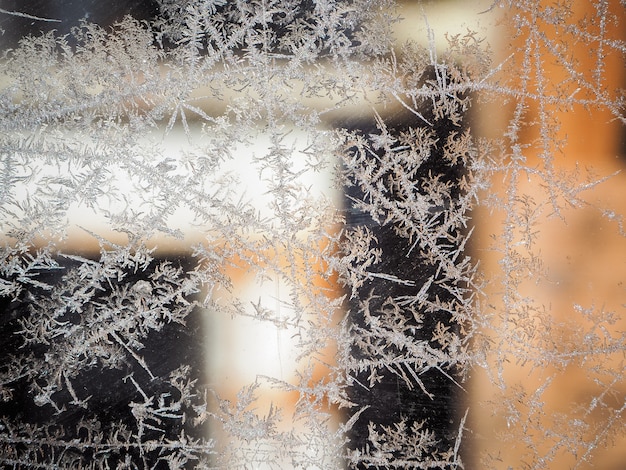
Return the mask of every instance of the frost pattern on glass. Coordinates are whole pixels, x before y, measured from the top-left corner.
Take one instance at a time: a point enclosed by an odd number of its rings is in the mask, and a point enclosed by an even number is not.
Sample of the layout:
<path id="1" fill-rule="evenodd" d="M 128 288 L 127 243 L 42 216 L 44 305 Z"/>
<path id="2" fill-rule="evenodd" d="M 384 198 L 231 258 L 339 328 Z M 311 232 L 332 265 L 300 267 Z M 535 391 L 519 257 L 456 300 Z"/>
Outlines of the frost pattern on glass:
<path id="1" fill-rule="evenodd" d="M 539 240 L 588 214 L 623 242 L 622 216 L 601 190 L 621 177 L 614 166 L 581 166 L 562 129 L 570 114 L 589 113 L 599 126 L 626 124 L 624 87 L 610 73 L 624 64 L 624 3 L 602 1 L 583 6 L 533 1 L 496 2 L 480 15 L 515 35 L 490 46 L 477 31 L 455 34 L 432 30 L 425 16 L 416 41 L 397 46 L 391 31 L 400 20 L 392 0 L 309 1 L 289 0 L 159 0 L 159 15 L 148 22 L 127 17 L 109 29 L 84 21 L 65 38 L 49 33 L 23 38 L 15 49 L 4 51 L 0 73 L 0 291 L 3 307 L 0 338 L 0 462 L 7 468 L 550 468 L 552 463 L 582 469 L 623 433 L 625 412 L 623 302 L 608 302 L 598 288 L 556 306 L 532 285 L 555 289 L 560 281 Z M 288 334 L 296 346 L 293 376 L 258 375 L 230 398 L 208 385 L 190 351 L 168 371 L 155 359 L 152 342 L 197 340 L 198 318 L 217 314 L 250 319 Z M 439 399 L 428 376 L 449 384 L 462 404 L 444 433 L 435 421 L 384 417 L 357 399 L 390 377 L 428 403 Z M 589 390 L 584 396 L 573 396 L 565 409 L 551 408 L 557 383 L 574 367 Z M 236 278 L 246 276 L 263 289 L 279 289 L 288 300 L 275 305 L 239 297 Z M 323 171 L 332 172 L 335 190 L 347 193 L 345 205 L 310 184 Z M 243 162 L 266 187 L 257 195 L 241 169 Z M 386 258 L 389 239 L 405 261 L 398 270 Z M 184 251 L 185 261 L 162 257 L 169 243 Z M 295 398 L 293 407 L 266 398 L 275 392 Z M 120 396 L 129 401 L 120 410 L 107 411 Z M 351 124 L 357 115 L 371 124 L 366 128 Z M 366 433 L 364 444 L 354 439 L 356 427 Z M 447 38 L 445 51 L 435 45 L 435 36 Z M 480 227 L 487 219 L 501 224 L 493 230 Z M 529 380 L 511 374 L 511 363 Z"/>

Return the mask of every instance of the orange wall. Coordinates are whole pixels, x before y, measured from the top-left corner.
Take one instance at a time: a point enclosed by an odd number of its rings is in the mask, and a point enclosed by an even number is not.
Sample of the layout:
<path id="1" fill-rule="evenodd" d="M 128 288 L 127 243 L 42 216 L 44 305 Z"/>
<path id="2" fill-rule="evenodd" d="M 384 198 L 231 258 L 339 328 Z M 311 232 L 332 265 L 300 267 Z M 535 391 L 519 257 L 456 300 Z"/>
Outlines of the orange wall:
<path id="1" fill-rule="evenodd" d="M 601 206 L 618 214 L 626 214 L 626 155 L 619 155 L 626 128 L 609 110 L 587 109 L 582 105 L 541 104 L 532 99 L 526 99 L 525 127 L 520 131 L 518 145 L 527 146 L 522 153 L 526 159 L 518 172 L 499 173 L 494 177 L 492 190 L 536 221 L 532 238 L 525 239 L 520 230 L 513 239 L 509 254 L 532 261 L 533 273 L 525 267 L 516 269 L 509 279 L 518 279 L 513 293 L 527 299 L 516 304 L 514 312 L 504 299 L 505 288 L 500 281 L 488 284 L 484 312 L 495 326 L 485 330 L 486 361 L 494 377 L 479 368 L 473 376 L 474 455 L 491 456 L 481 461 L 476 457 L 470 468 L 547 468 L 552 469 L 593 468 L 580 457 L 603 469 L 619 469 L 626 461 L 626 438 L 612 434 L 623 429 L 626 388 L 623 350 L 583 356 L 571 355 L 572 351 L 585 351 L 585 341 L 596 337 L 618 338 L 626 329 L 626 319 L 621 319 L 626 301 L 626 236 L 620 235 L 618 223 Z M 533 71 L 524 85 L 520 57 L 517 66 L 519 78 L 509 83 L 533 93 L 553 94 L 560 87 L 564 97 L 573 96 L 580 99 L 598 98 L 569 78 L 569 72 L 545 49 L 538 49 L 539 53 L 530 57 Z M 517 224 L 521 219 L 507 219 L 506 211 L 482 209 L 476 213 L 475 249 L 488 279 L 501 272 L 502 253 L 491 251 L 492 235 L 503 234 L 503 224 Z M 528 14 L 528 21 L 540 25 L 539 32 L 555 42 L 570 52 L 581 78 L 594 82 L 598 56 L 591 46 L 578 42 Z M 595 188 L 578 193 L 582 201 L 578 208 L 564 204 L 560 214 L 555 214 L 550 197 L 560 191 L 541 177 L 549 173 L 574 172 L 570 182 L 575 185 L 622 170 Z M 601 87 L 611 90 L 626 84 L 624 57 L 605 47 Z M 479 117 L 481 129 L 488 128 L 496 116 L 505 123 L 513 116 L 514 103 L 503 106 L 499 103 L 492 108 L 486 106 Z M 613 2 L 612 10 L 621 20 L 620 24 L 606 24 L 607 36 L 625 38 L 624 8 Z M 592 2 L 573 2 L 572 20 L 577 21 L 596 15 Z M 602 312 L 615 312 L 618 318 L 613 324 L 593 325 Z M 529 36 L 509 30 L 514 47 L 522 47 Z M 595 311 L 588 317 L 575 310 L 574 303 Z M 544 125 L 558 125 L 546 137 L 540 132 Z M 517 179 L 517 194 L 511 195 L 512 179 Z M 542 62 L 543 75 L 536 75 L 537 60 Z M 602 405 L 592 406 L 594 398 L 601 398 Z M 541 7 L 552 5 L 546 0 Z"/>

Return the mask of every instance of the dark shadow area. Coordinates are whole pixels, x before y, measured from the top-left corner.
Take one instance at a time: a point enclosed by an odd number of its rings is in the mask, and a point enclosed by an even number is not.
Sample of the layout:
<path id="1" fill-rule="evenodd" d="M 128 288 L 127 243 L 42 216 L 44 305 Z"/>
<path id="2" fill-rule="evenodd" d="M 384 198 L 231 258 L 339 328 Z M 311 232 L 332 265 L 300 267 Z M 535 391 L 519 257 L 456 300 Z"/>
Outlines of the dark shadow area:
<path id="1" fill-rule="evenodd" d="M 367 407 L 349 434 L 348 448 L 353 450 L 369 448 L 369 422 L 375 423 L 379 426 L 391 426 L 403 420 L 407 426 L 406 436 L 412 435 L 411 427 L 424 422 L 422 429 L 434 432 L 436 443 L 433 450 L 443 452 L 455 447 L 460 422 L 468 407 L 469 397 L 454 381 L 462 383 L 463 379 L 453 365 L 444 369 L 449 378 L 434 368 L 425 371 L 415 370 L 427 392 L 433 395 L 432 399 L 416 384 L 410 386 L 396 373 L 386 370 L 381 373 L 382 379 L 373 386 L 359 386 L 368 383 L 369 370 L 357 375 L 349 393 L 350 398 L 359 408 Z M 378 316 L 381 323 L 385 321 L 389 306 L 388 299 L 414 296 L 430 278 L 440 279 L 439 267 L 428 259 L 428 254 L 406 237 L 398 235 L 398 228 L 392 224 L 374 220 L 371 215 L 356 208 L 355 203 L 368 200 L 369 195 L 364 193 L 358 182 L 345 188 L 348 227 L 367 226 L 378 242 L 370 249 L 379 249 L 381 260 L 370 271 L 388 274 L 400 279 L 413 281 L 413 286 L 402 285 L 391 280 L 374 278 L 366 282 L 359 290 L 358 298 L 351 300 L 347 306 L 352 323 L 362 330 L 369 329 L 362 302 L 368 302 L 368 315 Z M 443 159 L 443 146 L 451 133 L 465 131 L 464 125 L 459 126 L 445 119 L 435 119 L 427 110 L 423 115 L 435 125 L 432 129 L 436 146 L 414 175 L 415 191 L 421 191 L 419 181 L 425 178 L 438 179 L 441 183 L 450 185 L 452 199 L 458 198 L 462 191 L 459 182 L 465 171 L 461 164 L 453 165 Z M 434 348 L 441 347 L 431 339 L 439 322 L 457 333 L 461 329 L 451 314 L 443 309 L 427 312 L 418 312 L 421 320 L 417 320 L 407 307 L 402 313 L 404 331 L 411 331 L 416 342 L 426 340 Z M 388 132 L 394 136 L 425 124 L 405 109 L 391 115 L 382 117 Z M 350 121 L 336 124 L 366 137 L 381 133 L 373 117 L 361 116 Z M 429 290 L 428 297 L 442 304 L 456 301 L 450 292 L 433 282 Z M 379 179 L 390 199 L 395 197 L 394 175 L 388 174 Z M 454 201 L 442 206 L 434 206 L 428 210 L 440 224 Z M 377 358 L 356 346 L 352 352 L 357 359 L 370 360 Z M 372 156 L 372 160 L 385 158 L 382 151 Z M 462 249 L 458 259 L 464 259 L 466 249 Z M 461 445 L 462 459 L 468 451 Z M 398 358 L 406 351 L 396 350 Z M 362 465 L 358 468 L 375 468 L 374 466 Z M 441 244 L 450 243 L 442 237 Z M 425 453 L 422 461 L 429 461 Z M 397 458 L 405 457 L 398 453 Z"/>
<path id="2" fill-rule="evenodd" d="M 81 20 L 95 23 L 105 28 L 120 20 L 126 15 L 130 15 L 139 20 L 144 20 L 154 17 L 158 12 L 158 3 L 154 0 L 113 0 L 109 1 L 91 0 L 30 0 L 26 1 L 18 0 L 3 0 L 0 6 L 0 51 L 15 47 L 20 39 L 28 35 L 37 35 L 54 30 L 56 35 L 63 36 L 70 34 L 72 28 L 79 26 Z"/>
<path id="3" fill-rule="evenodd" d="M 189 376 L 204 381 L 204 365 L 200 309 L 195 308 L 186 316 L 184 325 L 177 322 L 165 322 L 162 328 L 150 329 L 141 342 L 144 347 L 137 347 L 137 353 L 154 377 L 130 353 L 114 364 L 107 355 L 93 355 L 89 366 L 83 366 L 71 381 L 75 395 L 83 404 L 75 402 L 65 382 L 51 397 L 61 410 L 49 404 L 36 404 L 37 389 L 47 382 L 46 363 L 58 356 L 54 339 L 48 343 L 25 343 L 22 331 L 26 322 L 45 322 L 48 318 L 31 318 L 39 313 L 33 306 L 39 302 L 44 302 L 50 291 L 34 287 L 22 292 L 17 299 L 0 298 L 0 379 L 9 371 L 19 369 L 18 363 L 43 365 L 37 369 L 25 367 L 22 376 L 3 385 L 12 395 L 0 403 L 0 423 L 18 424 L 27 433 L 23 426 L 44 429 L 49 433 L 59 432 L 54 438 L 67 443 L 64 452 L 72 456 L 73 442 L 83 441 L 93 444 L 90 449 L 79 445 L 75 450 L 75 460 L 84 464 L 96 462 L 96 451 L 101 458 L 104 451 L 98 448 L 98 438 L 93 435 L 98 432 L 105 436 L 118 436 L 120 444 L 128 442 L 127 452 L 140 461 L 139 450 L 132 445 L 137 433 L 137 419 L 133 414 L 132 403 L 142 404 L 146 402 L 144 394 L 153 401 L 160 399 L 167 405 L 168 400 L 177 401 L 181 394 L 170 382 L 171 375 L 182 366 L 191 367 Z M 184 272 L 193 268 L 192 260 L 182 257 L 170 258 L 165 256 L 155 258 L 146 269 L 128 273 L 118 284 L 101 284 L 84 312 L 79 310 L 63 314 L 56 321 L 76 326 L 84 322 L 80 315 L 89 315 L 91 306 L 108 304 L 115 289 L 149 282 L 151 273 L 166 260 Z M 177 440 L 183 434 L 191 438 L 202 439 L 204 430 L 188 421 L 164 418 L 154 429 L 145 428 L 142 440 L 161 439 Z M 60 256 L 56 261 L 60 268 L 43 270 L 37 277 L 39 281 L 63 292 L 64 277 L 79 268 L 80 262 Z M 131 343 L 131 336 L 125 338 L 122 331 L 110 334 L 92 347 L 116 348 L 125 353 L 116 340 L 114 334 Z M 60 452 L 59 447 L 42 445 L 36 462 L 55 462 Z M 159 450 L 154 450 L 141 456 L 146 462 L 159 468 Z M 105 462 L 113 468 L 120 462 L 114 450 Z M 64 344 L 64 338 L 60 335 L 58 344 Z M 18 443 L 15 452 L 21 452 Z"/>

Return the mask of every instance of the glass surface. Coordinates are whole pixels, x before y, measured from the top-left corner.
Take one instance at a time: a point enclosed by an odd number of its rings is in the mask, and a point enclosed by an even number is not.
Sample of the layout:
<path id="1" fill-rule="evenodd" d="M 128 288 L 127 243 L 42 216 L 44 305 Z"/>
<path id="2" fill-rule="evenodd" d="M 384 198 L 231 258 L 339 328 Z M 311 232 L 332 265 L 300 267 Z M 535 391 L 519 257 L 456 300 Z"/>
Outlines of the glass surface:
<path id="1" fill-rule="evenodd" d="M 624 2 L 506 2 L 272 1 L 172 0 L 95 2 L 2 1 L 0 13 L 0 463 L 7 468 L 54 466 L 58 468 L 620 468 L 624 460 L 625 240 L 624 225 Z"/>

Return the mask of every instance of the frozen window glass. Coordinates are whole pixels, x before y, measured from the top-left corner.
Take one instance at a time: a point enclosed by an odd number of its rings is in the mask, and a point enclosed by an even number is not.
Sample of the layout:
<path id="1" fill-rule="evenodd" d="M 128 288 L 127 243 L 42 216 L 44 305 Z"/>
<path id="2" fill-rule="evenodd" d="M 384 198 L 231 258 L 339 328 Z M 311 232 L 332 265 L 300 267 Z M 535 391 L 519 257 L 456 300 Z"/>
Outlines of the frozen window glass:
<path id="1" fill-rule="evenodd" d="M 0 12 L 0 463 L 7 468 L 581 468 L 620 468 L 624 459 L 625 248 L 624 215 L 625 2 L 459 1 L 419 2 L 380 0 L 157 0 L 150 2 L 2 2 Z"/>

